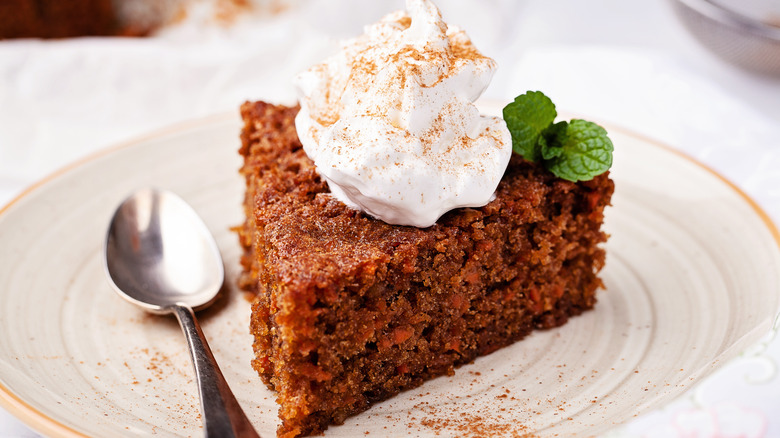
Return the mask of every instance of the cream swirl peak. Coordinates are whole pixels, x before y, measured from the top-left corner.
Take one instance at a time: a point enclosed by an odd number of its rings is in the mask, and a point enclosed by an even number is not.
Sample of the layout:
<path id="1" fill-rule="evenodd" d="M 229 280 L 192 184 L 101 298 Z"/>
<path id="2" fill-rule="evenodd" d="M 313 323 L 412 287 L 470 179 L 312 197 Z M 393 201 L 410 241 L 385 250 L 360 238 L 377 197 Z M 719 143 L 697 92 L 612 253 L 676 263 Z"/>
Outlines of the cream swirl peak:
<path id="1" fill-rule="evenodd" d="M 338 54 L 300 74 L 296 79 L 300 95 L 301 109 L 296 119 L 296 128 L 306 153 L 315 162 L 318 172 L 326 180 L 333 195 L 348 205 L 389 223 L 425 227 L 433 225 L 440 216 L 453 208 L 482 206 L 490 201 L 509 161 L 512 151 L 511 137 L 503 119 L 483 116 L 473 103 L 489 84 L 496 66 L 493 60 L 480 54 L 463 31 L 445 23 L 435 5 L 427 0 L 406 0 L 408 12 L 398 11 L 367 27 L 364 35 L 345 43 Z"/>

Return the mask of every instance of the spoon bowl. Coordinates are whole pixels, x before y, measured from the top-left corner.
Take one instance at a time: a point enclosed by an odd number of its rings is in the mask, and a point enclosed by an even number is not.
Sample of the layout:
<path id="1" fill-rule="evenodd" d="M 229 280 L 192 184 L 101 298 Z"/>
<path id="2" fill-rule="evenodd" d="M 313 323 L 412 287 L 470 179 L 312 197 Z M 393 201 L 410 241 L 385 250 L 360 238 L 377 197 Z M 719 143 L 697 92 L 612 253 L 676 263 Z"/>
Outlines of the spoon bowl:
<path id="1" fill-rule="evenodd" d="M 171 313 L 173 305 L 184 304 L 196 310 L 206 307 L 214 301 L 224 281 L 224 269 L 217 245 L 208 229 L 189 205 L 178 196 L 170 192 L 146 189 L 135 193 L 124 201 L 117 210 L 109 227 L 105 250 L 107 271 L 116 291 L 124 298 L 154 313 Z"/>
<path id="2" fill-rule="evenodd" d="M 259 437 L 231 391 L 218 366 L 193 311 L 205 307 L 214 301 L 224 281 L 224 269 L 218 248 L 208 229 L 192 208 L 176 195 L 170 192 L 146 188 L 130 196 L 118 207 L 110 223 L 105 244 L 105 269 L 112 285 L 120 296 L 150 312 L 159 314 L 174 313 L 186 337 L 195 372 L 200 398 L 205 437 Z"/>

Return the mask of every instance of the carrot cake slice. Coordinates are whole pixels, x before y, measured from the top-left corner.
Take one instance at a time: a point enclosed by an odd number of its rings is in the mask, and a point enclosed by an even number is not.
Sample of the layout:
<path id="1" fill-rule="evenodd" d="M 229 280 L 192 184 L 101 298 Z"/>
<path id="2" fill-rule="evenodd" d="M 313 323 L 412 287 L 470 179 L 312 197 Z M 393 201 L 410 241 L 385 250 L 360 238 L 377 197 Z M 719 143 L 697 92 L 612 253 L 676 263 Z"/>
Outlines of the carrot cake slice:
<path id="1" fill-rule="evenodd" d="M 249 101 L 240 108 L 244 124 L 241 136 L 244 165 L 240 172 L 246 177 L 245 222 L 238 232 L 244 249 L 242 287 L 256 294 L 250 319 L 256 357 L 252 364 L 267 385 L 276 391 L 282 420 L 278 435 L 290 437 L 315 433 L 405 389 L 411 388 L 434 376 L 453 373 L 454 367 L 517 341 L 536 328 L 553 328 L 594 305 L 606 254 L 600 245 L 607 237 L 601 229 L 604 208 L 609 204 L 614 185 L 607 173 L 574 184 L 515 154 L 498 186 L 494 200 L 482 207 L 451 210 L 429 228 L 392 225 L 357 211 L 336 200 L 301 146 L 294 121 L 298 108 Z"/>
<path id="2" fill-rule="evenodd" d="M 521 339 L 535 328 L 551 328 L 594 306 L 601 281 L 597 275 L 605 262 L 603 214 L 614 190 L 608 171 L 612 161 L 612 144 L 602 127 L 583 120 L 559 121 L 552 101 L 540 92 L 526 92 L 505 107 L 501 118 L 481 114 L 474 102 L 489 84 L 497 63 L 479 52 L 461 29 L 447 25 L 431 0 L 406 0 L 407 11 L 393 12 L 344 45 L 340 52 L 296 77 L 300 106 L 290 107 L 250 101 L 241 106 L 243 174 L 246 180 L 245 222 L 238 232 L 244 249 L 242 287 L 256 294 L 250 319 L 255 357 L 252 364 L 267 385 L 276 391 L 281 422 L 277 435 L 287 437 L 317 433 L 378 402 L 436 376 L 453 373 L 455 367 Z"/>

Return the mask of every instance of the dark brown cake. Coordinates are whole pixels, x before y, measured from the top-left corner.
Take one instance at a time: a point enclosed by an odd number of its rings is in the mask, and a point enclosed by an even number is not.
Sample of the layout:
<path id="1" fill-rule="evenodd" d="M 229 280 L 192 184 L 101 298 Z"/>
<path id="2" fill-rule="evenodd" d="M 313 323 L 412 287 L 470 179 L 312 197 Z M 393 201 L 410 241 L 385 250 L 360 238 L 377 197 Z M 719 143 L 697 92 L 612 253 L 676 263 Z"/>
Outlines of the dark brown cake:
<path id="1" fill-rule="evenodd" d="M 9 38 L 29 38 L 33 37 L 48 38 L 59 38 L 79 36 L 90 36 L 113 35 L 119 31 L 119 26 L 113 5 L 111 0 L 1 0 L 0 5 L 0 39 Z"/>
<path id="2" fill-rule="evenodd" d="M 569 317 L 593 307 L 605 254 L 599 244 L 607 239 L 601 228 L 604 208 L 609 204 L 614 185 L 607 174 L 576 184 L 556 178 L 541 167 L 514 156 L 498 188 L 496 199 L 484 207 L 459 209 L 446 214 L 433 226 L 425 229 L 390 225 L 350 209 L 329 195 L 328 190 L 300 145 L 293 122 L 297 109 L 256 102 L 242 105 L 243 124 L 241 153 L 246 161 L 241 171 L 246 178 L 245 222 L 238 232 L 244 249 L 242 287 L 257 294 L 252 307 L 251 325 L 256 358 L 253 365 L 267 385 L 277 391 L 282 424 L 277 434 L 286 437 L 315 433 L 405 389 L 411 388 L 434 376 L 453 373 L 453 368 L 518 340 L 535 328 L 551 328 L 565 323 Z"/>
<path id="3" fill-rule="evenodd" d="M 178 0 L 148 0 L 144 1 L 114 0 L 0 0 L 0 39 L 23 38 L 66 38 L 86 36 L 121 36 L 134 37 L 147 36 L 170 20 L 177 13 L 181 13 Z M 230 0 L 237 3 L 243 0 Z"/>

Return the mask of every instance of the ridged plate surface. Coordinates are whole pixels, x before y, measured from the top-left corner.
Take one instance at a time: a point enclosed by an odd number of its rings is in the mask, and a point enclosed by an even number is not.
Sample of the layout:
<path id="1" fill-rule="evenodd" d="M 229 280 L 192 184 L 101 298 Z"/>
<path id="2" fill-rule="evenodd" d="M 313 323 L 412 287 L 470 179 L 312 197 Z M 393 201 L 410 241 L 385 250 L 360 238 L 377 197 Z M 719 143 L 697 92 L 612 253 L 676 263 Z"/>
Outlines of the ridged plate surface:
<path id="1" fill-rule="evenodd" d="M 538 436 L 596 435 L 674 398 L 769 331 L 780 303 L 780 255 L 777 232 L 764 213 L 745 195 L 710 170 L 672 150 L 615 128 L 609 130 L 616 148 L 613 174 L 617 187 L 605 226 L 609 234 L 607 267 L 602 271 L 607 290 L 600 291 L 597 307 L 560 328 L 536 333 L 516 344 L 458 369 L 454 376 L 435 379 L 329 429 L 325 436 L 521 436 L 532 431 Z M 251 338 L 247 332 L 250 304 L 232 284 L 238 273 L 239 247 L 230 227 L 240 223 L 243 186 L 237 172 L 240 123 L 236 116 L 221 116 L 179 126 L 92 157 L 41 182 L 0 211 L 0 404 L 35 429 L 50 436 L 198 436 L 202 433 L 194 380 L 184 340 L 174 319 L 148 315 L 118 297 L 108 285 L 101 262 L 104 233 L 114 207 L 133 190 L 149 185 L 174 190 L 192 204 L 215 234 L 224 257 L 230 283 L 224 300 L 199 316 L 215 354 L 232 388 L 263 436 L 274 437 L 277 423 L 274 397 L 250 368 Z"/>

